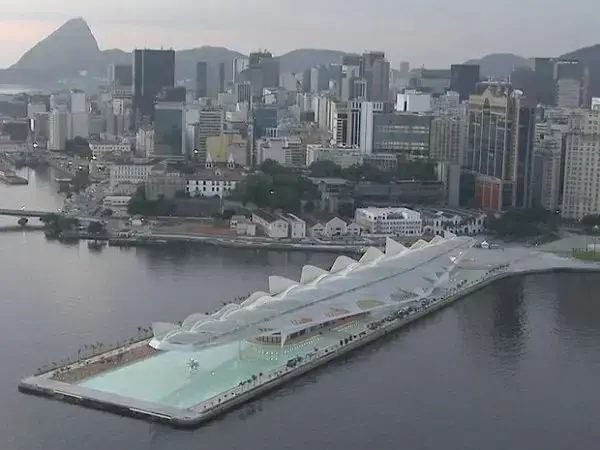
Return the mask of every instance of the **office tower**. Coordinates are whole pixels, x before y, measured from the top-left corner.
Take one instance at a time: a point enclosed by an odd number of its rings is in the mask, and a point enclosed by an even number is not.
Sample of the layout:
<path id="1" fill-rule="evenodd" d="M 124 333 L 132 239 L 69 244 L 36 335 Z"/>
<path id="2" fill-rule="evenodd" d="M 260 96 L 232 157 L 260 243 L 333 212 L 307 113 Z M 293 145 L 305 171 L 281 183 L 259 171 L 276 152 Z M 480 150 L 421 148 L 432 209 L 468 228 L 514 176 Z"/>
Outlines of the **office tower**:
<path id="1" fill-rule="evenodd" d="M 533 65 L 535 92 L 531 93 L 536 103 L 548 106 L 552 106 L 556 104 L 555 61 L 551 58 L 533 58 Z"/>
<path id="2" fill-rule="evenodd" d="M 108 86 L 113 87 L 131 87 L 133 83 L 133 68 L 131 64 L 111 64 L 108 68 Z"/>
<path id="3" fill-rule="evenodd" d="M 133 106 L 136 122 L 146 118 L 152 119 L 154 111 L 154 103 L 157 95 L 164 87 L 174 87 L 175 83 L 175 51 L 169 50 L 135 49 L 133 55 Z"/>
<path id="4" fill-rule="evenodd" d="M 462 149 L 465 143 L 466 133 L 466 123 L 459 116 L 451 115 L 440 115 L 432 119 L 431 126 L 430 149 L 429 157 L 434 160 L 459 164 L 463 153 Z"/>
<path id="5" fill-rule="evenodd" d="M 454 64 L 451 67 L 451 71 L 450 90 L 459 93 L 460 99 L 461 102 L 468 99 L 470 94 L 475 93 L 475 90 L 480 78 L 480 65 Z"/>
<path id="6" fill-rule="evenodd" d="M 556 103 L 559 108 L 578 108 L 581 104 L 581 82 L 576 79 L 564 78 L 562 79 L 558 79 L 556 85 Z"/>
<path id="7" fill-rule="evenodd" d="M 583 68 L 577 60 L 557 60 L 555 63 L 555 69 L 554 73 L 555 77 L 556 97 L 556 105 L 565 108 L 576 108 L 581 105 L 582 87 L 582 82 L 584 74 Z"/>
<path id="8" fill-rule="evenodd" d="M 248 62 L 249 62 L 248 58 L 242 57 L 240 58 L 235 58 L 233 61 L 232 66 L 232 81 L 234 84 L 240 81 L 238 77 L 241 72 L 245 70 L 248 66 Z"/>
<path id="9" fill-rule="evenodd" d="M 541 206 L 550 211 L 557 211 L 562 203 L 562 194 L 564 186 L 564 158 L 566 150 L 566 136 L 568 129 L 568 119 L 563 121 L 550 118 L 544 119 L 540 117 L 536 123 L 535 128 L 534 157 L 534 205 Z"/>
<path id="10" fill-rule="evenodd" d="M 185 109 L 183 103 L 175 102 L 157 102 L 155 106 L 154 121 L 153 125 L 154 131 L 154 147 L 152 157 L 162 158 L 175 161 L 183 159 L 186 152 L 185 141 Z"/>
<path id="11" fill-rule="evenodd" d="M 499 84 L 492 84 L 480 95 L 471 95 L 468 104 L 467 134 L 464 165 L 467 169 L 476 175 L 476 193 L 475 197 L 476 207 L 498 211 L 513 207 L 532 207 L 532 164 L 535 118 L 535 104 L 528 100 L 521 91 L 513 90 L 509 85 Z"/>
<path id="12" fill-rule="evenodd" d="M 51 150 L 64 150 L 66 142 L 68 138 L 68 124 L 69 118 L 66 105 L 62 104 L 58 104 L 51 110 L 49 118 L 49 139 L 48 148 Z"/>
<path id="13" fill-rule="evenodd" d="M 219 64 L 219 70 L 218 74 L 219 82 L 219 92 L 225 92 L 225 62 L 224 64 L 223 62 Z"/>
<path id="14" fill-rule="evenodd" d="M 390 64 L 385 58 L 384 52 L 367 52 L 362 55 L 360 67 L 360 75 L 366 82 L 366 100 L 371 101 L 388 101 L 390 93 Z"/>
<path id="15" fill-rule="evenodd" d="M 600 111 L 587 111 L 579 110 L 569 115 L 566 142 L 564 178 L 564 187 L 562 203 L 562 218 L 579 220 L 588 215 L 595 215 L 600 214 L 600 181 L 598 177 L 600 170 Z"/>
<path id="16" fill-rule="evenodd" d="M 199 61 L 196 65 L 196 97 L 199 98 L 208 97 L 208 66 L 207 62 L 203 61 Z"/>
<path id="17" fill-rule="evenodd" d="M 410 66 L 409 62 L 405 61 L 401 61 L 403 62 L 400 62 L 399 69 L 401 75 L 404 76 L 408 74 L 410 70 Z"/>
<path id="18" fill-rule="evenodd" d="M 251 103 L 252 95 L 252 89 L 250 83 L 235 83 L 234 88 L 236 99 L 236 103 Z"/>
<path id="19" fill-rule="evenodd" d="M 167 87 L 162 89 L 157 95 L 157 101 L 166 102 L 186 103 L 187 91 L 184 86 L 178 86 L 176 87 Z"/>
<path id="20" fill-rule="evenodd" d="M 210 137 L 214 137 L 219 136 L 223 133 L 225 125 L 225 114 L 224 110 L 218 109 L 209 109 L 205 110 L 200 110 L 198 121 L 194 126 L 194 134 L 195 146 L 194 151 L 197 152 L 199 162 L 206 163 L 207 155 L 207 139 Z"/>
<path id="21" fill-rule="evenodd" d="M 311 92 L 312 84 L 312 69 L 307 69 L 303 71 L 302 78 L 302 92 L 305 93 L 309 93 Z"/>
<path id="22" fill-rule="evenodd" d="M 250 54 L 249 59 L 248 66 L 244 71 L 239 74 L 239 81 L 249 83 L 252 87 L 252 96 L 255 103 L 262 102 L 263 89 L 268 88 L 274 88 L 279 87 L 279 60 L 273 57 L 272 53 L 265 51 L 258 51 Z"/>
<path id="23" fill-rule="evenodd" d="M 70 95 L 68 129 L 68 139 L 72 139 L 76 137 L 80 137 L 86 139 L 89 137 L 89 112 L 86 95 L 83 91 L 73 90 Z"/>

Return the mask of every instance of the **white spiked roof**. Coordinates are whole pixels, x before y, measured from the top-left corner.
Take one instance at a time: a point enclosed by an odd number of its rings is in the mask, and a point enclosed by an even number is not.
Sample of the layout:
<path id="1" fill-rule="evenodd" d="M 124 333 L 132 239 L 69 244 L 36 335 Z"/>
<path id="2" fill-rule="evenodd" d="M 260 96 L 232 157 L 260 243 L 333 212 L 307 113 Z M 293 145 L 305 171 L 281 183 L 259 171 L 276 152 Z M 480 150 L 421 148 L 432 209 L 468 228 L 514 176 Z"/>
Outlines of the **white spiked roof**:
<path id="1" fill-rule="evenodd" d="M 180 326 L 161 322 L 153 324 L 154 339 L 150 342 L 152 346 L 159 349 L 195 350 L 201 347 L 218 345 L 255 336 L 270 330 L 279 330 L 284 332 L 335 318 L 383 308 L 398 307 L 402 298 L 418 299 L 430 294 L 435 288 L 449 278 L 448 274 L 468 248 L 474 244 L 472 239 L 447 234 L 444 238 L 436 237 L 429 242 L 419 240 L 409 248 L 391 239 L 386 239 L 385 252 L 370 246 L 358 261 L 343 255 L 337 258 L 329 271 L 310 265 L 304 266 L 299 282 L 283 277 L 273 275 L 268 278 L 268 292 L 255 292 L 240 304 L 228 304 L 212 315 L 198 313 L 190 315 Z"/>

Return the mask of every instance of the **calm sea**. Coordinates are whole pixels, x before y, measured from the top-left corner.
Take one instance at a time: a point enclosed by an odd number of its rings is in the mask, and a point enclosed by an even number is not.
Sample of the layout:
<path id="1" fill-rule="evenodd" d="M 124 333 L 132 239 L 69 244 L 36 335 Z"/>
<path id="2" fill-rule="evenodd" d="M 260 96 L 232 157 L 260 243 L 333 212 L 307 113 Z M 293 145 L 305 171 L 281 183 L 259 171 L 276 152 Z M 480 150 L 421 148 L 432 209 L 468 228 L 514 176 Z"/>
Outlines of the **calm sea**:
<path id="1" fill-rule="evenodd" d="M 155 320 L 178 320 L 195 311 L 213 310 L 228 299 L 264 287 L 268 273 L 299 277 L 302 265 L 307 263 L 328 267 L 334 256 L 176 248 L 168 250 L 111 249 L 91 254 L 85 245 L 68 246 L 46 241 L 41 233 L 1 232 L 0 237 L 0 406 L 0 441 L 2 450 L 126 449 L 295 450 L 315 449 L 340 450 L 387 449 L 534 450 L 597 449 L 600 441 L 600 294 L 600 276 L 539 276 L 499 283 L 393 336 L 318 371 L 197 431 L 179 431 L 17 393 L 17 381 L 43 364 L 72 354 L 85 343 L 112 342 L 126 337 Z M 0 207 L 57 208 L 61 203 L 48 174 L 29 172 L 30 186 L 0 186 Z M 15 224 L 16 218 L 0 218 L 0 224 Z"/>

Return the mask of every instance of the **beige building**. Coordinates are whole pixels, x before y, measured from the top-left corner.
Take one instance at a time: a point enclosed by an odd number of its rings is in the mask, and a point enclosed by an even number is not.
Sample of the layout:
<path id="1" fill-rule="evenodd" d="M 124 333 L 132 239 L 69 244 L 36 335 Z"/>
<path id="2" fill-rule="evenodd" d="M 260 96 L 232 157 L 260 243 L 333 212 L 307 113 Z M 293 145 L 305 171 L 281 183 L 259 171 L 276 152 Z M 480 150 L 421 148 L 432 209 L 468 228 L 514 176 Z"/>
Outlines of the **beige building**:
<path id="1" fill-rule="evenodd" d="M 210 136 L 206 138 L 206 148 L 207 152 L 211 157 L 214 163 L 226 164 L 230 156 L 229 147 L 235 142 L 244 142 L 244 147 L 246 144 L 241 135 L 237 133 L 224 132 L 217 136 Z"/>
<path id="2" fill-rule="evenodd" d="M 564 187 L 562 211 L 562 217 L 568 219 L 580 219 L 587 215 L 595 215 L 600 214 L 600 111 L 590 111 L 580 110 L 572 114 L 569 119 L 566 141 L 566 150 L 564 176 Z"/>

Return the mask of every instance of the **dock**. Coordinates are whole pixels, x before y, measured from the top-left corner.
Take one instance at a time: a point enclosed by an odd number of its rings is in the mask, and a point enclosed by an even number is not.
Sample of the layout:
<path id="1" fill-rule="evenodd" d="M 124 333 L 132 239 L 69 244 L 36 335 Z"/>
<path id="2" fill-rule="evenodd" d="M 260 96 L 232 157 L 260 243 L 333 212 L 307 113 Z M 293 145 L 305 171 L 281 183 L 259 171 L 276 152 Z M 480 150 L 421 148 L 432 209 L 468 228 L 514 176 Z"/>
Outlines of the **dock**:
<path id="1" fill-rule="evenodd" d="M 10 185 L 28 185 L 29 181 L 25 178 L 18 176 L 14 171 L 10 170 L 0 170 L 0 181 Z"/>
<path id="2" fill-rule="evenodd" d="M 115 350 L 83 360 L 68 366 L 26 378 L 19 383 L 19 391 L 103 411 L 164 424 L 177 428 L 196 428 L 299 377 L 313 370 L 382 338 L 386 337 L 423 318 L 431 315 L 488 286 L 505 279 L 545 273 L 600 273 L 600 266 L 566 266 L 554 267 L 541 266 L 531 269 L 511 269 L 504 265 L 491 269 L 482 277 L 451 289 L 442 296 L 427 299 L 409 312 L 392 312 L 387 316 L 371 323 L 351 339 L 317 350 L 293 366 L 283 365 L 248 382 L 235 387 L 197 405 L 181 409 L 164 405 L 142 401 L 85 387 L 79 384 L 70 384 L 52 379 L 57 370 L 69 370 L 71 366 L 83 366 L 93 364 L 118 352 L 128 352 L 137 347 L 147 345 L 149 341 L 147 337 L 139 341 Z"/>

